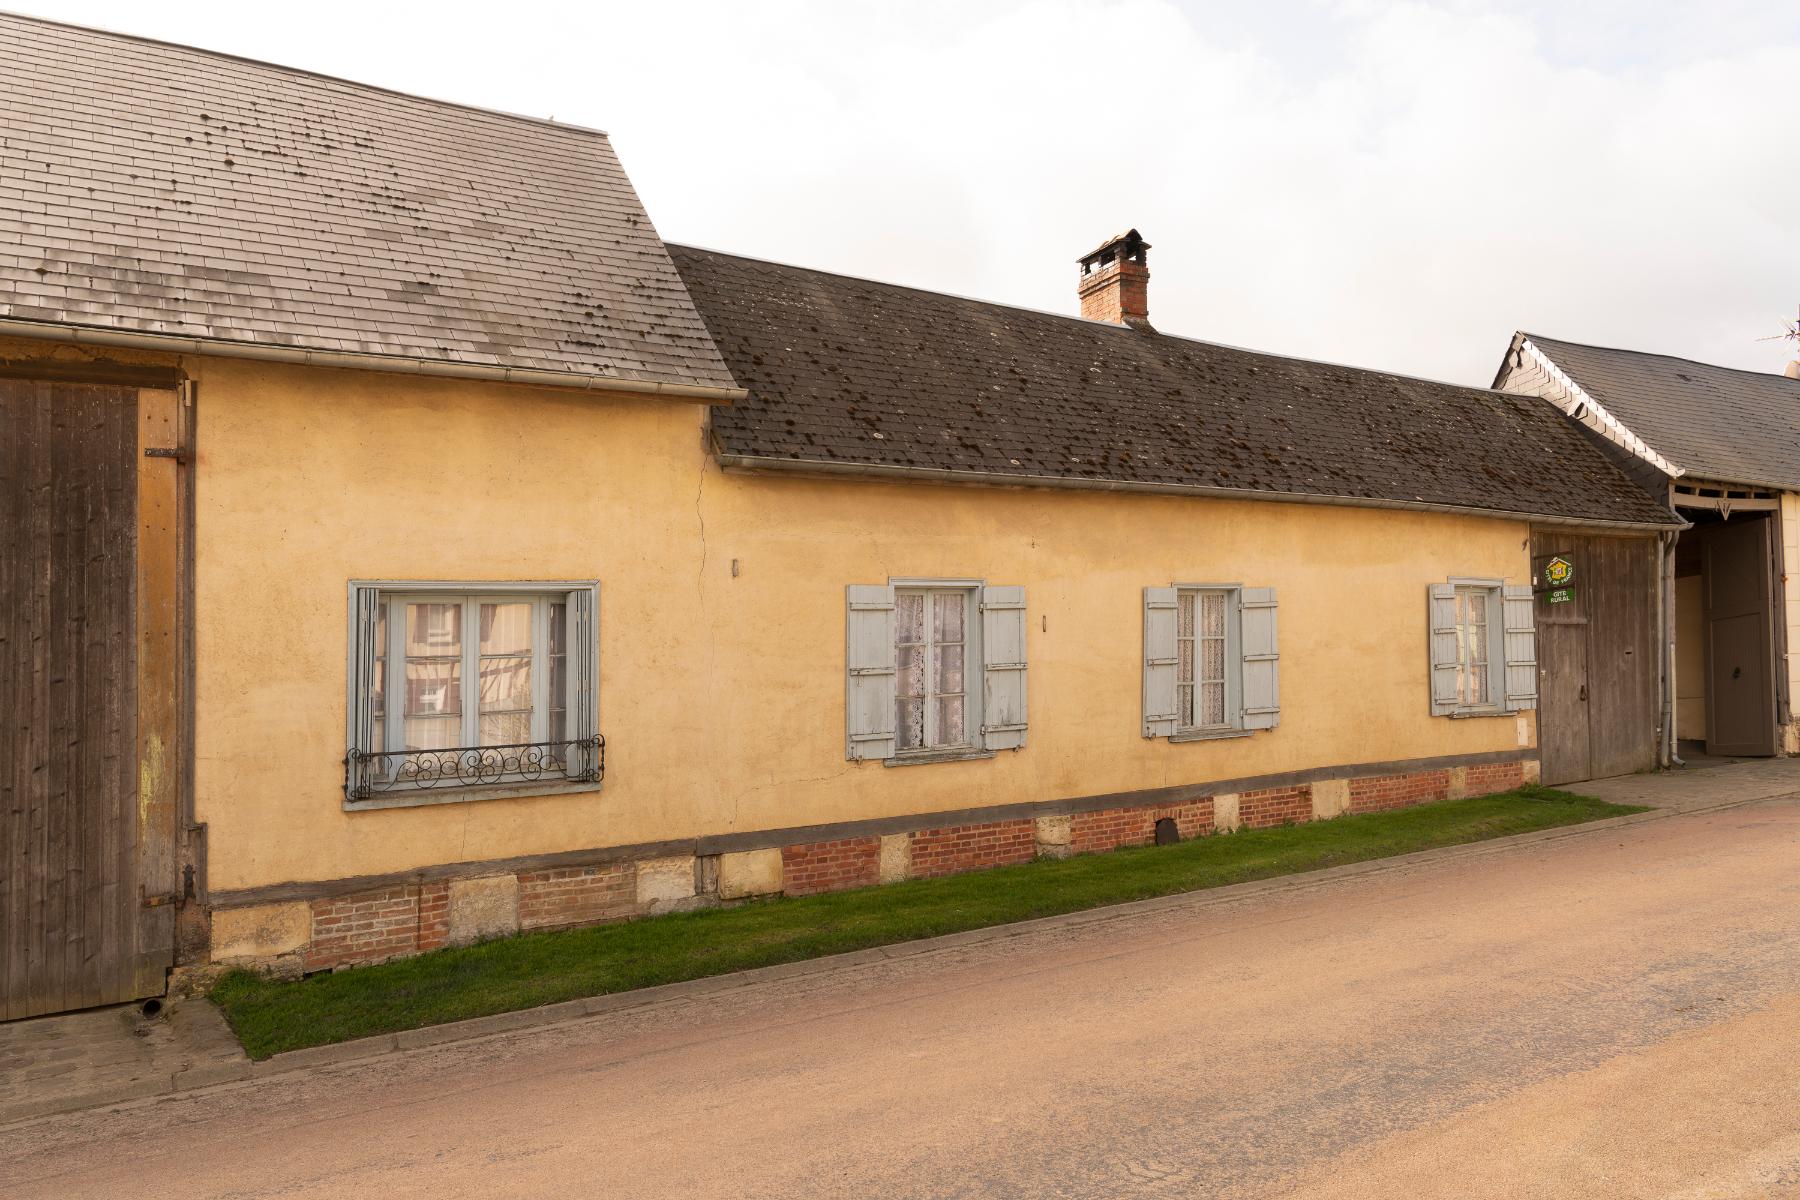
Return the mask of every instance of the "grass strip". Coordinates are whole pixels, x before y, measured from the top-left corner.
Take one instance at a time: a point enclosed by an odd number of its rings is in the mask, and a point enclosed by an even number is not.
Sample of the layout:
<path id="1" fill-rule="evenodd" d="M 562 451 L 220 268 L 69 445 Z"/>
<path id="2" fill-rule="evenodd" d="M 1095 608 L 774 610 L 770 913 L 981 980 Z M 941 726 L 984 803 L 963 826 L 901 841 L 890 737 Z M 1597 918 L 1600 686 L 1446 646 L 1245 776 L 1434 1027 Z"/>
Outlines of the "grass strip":
<path id="1" fill-rule="evenodd" d="M 1532 785 L 1512 792 L 1429 804 L 1401 810 L 1195 839 L 1172 846 L 1137 848 L 802 898 L 777 898 L 645 920 L 513 937 L 290 982 L 239 970 L 222 977 L 210 994 L 253 1059 L 300 1048 L 1019 921 L 1576 824 L 1643 811 Z"/>

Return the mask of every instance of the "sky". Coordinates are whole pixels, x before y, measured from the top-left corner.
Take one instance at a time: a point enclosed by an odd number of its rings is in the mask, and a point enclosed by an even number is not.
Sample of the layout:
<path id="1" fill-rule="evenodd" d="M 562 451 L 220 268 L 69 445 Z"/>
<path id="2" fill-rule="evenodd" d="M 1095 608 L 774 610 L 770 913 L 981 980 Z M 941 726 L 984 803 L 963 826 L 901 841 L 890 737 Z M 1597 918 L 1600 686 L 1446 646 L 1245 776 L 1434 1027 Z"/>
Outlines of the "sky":
<path id="1" fill-rule="evenodd" d="M 104 0 L 9 0 L 19 11 L 236 53 L 389 87 L 607 130 L 664 239 L 1057 312 L 1074 313 L 1077 256 L 1131 226 L 1151 242 L 1150 318 L 1164 333 L 1485 386 L 1515 330 L 1777 372 L 1796 350 L 1779 336 L 1800 300 L 1800 6 L 1720 0 L 1307 0 L 1261 3 L 1202 0 L 760 0 L 412 5 L 314 0 L 302 5 Z"/>

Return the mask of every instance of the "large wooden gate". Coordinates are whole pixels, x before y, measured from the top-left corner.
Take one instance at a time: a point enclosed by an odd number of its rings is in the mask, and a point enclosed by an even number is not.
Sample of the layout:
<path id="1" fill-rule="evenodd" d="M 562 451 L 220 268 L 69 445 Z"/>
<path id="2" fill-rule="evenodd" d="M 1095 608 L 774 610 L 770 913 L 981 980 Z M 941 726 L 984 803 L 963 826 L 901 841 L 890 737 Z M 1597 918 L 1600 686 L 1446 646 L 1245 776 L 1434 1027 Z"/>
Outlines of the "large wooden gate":
<path id="1" fill-rule="evenodd" d="M 1533 532 L 1532 547 L 1539 668 L 1539 740 L 1543 781 L 1552 784 L 1626 774 L 1655 767 L 1658 725 L 1658 682 L 1656 604 L 1658 543 L 1651 537 L 1577 535 L 1558 529 L 1540 529 Z M 1555 603 L 1546 573 L 1549 562 L 1560 557 L 1572 570 L 1571 585 Z"/>
<path id="2" fill-rule="evenodd" d="M 0 378 L 0 642 L 0 1020 L 161 995 L 173 957 L 178 750 L 177 462 L 143 453 L 176 445 L 178 394 L 168 390 Z"/>

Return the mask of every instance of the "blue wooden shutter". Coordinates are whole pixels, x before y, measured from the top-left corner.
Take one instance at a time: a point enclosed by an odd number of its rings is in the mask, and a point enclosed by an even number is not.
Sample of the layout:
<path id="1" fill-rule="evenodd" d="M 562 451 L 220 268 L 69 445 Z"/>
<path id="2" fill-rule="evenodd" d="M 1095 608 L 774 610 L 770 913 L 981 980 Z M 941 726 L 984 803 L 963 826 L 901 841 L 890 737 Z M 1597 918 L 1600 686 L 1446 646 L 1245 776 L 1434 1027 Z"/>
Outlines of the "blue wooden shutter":
<path id="1" fill-rule="evenodd" d="M 1170 587 L 1146 587 L 1144 593 L 1143 723 L 1143 737 L 1168 737 L 1177 731 L 1177 589 Z"/>
<path id="2" fill-rule="evenodd" d="M 572 725 L 568 735 L 573 739 L 592 739 L 598 735 L 597 702 L 598 650 L 596 589 L 579 588 L 569 594 L 567 611 L 570 624 L 567 636 L 570 649 L 568 668 L 572 673 L 573 692 L 570 713 Z M 570 776 L 581 777 L 593 772 L 598 768 L 597 751 L 590 746 L 568 755 Z"/>
<path id="3" fill-rule="evenodd" d="M 1458 699 L 1457 675 L 1458 671 L 1458 650 L 1456 624 L 1456 601 L 1454 585 L 1443 583 L 1429 585 L 1428 595 L 1430 694 L 1432 715 L 1450 715 L 1456 710 Z"/>
<path id="4" fill-rule="evenodd" d="M 1243 588 L 1240 593 L 1240 633 L 1242 652 L 1242 687 L 1244 728 L 1252 730 L 1271 729 L 1279 724 L 1280 705 L 1279 686 L 1279 658 L 1277 640 L 1277 603 L 1275 590 L 1271 588 Z"/>
<path id="5" fill-rule="evenodd" d="M 1529 585 L 1505 585 L 1502 599 L 1505 666 L 1505 708 L 1514 712 L 1537 707 L 1537 668 L 1535 648 L 1535 619 L 1533 590 Z"/>
<path id="6" fill-rule="evenodd" d="M 1027 727 L 1026 601 L 1023 586 L 988 586 L 981 589 L 980 606 L 982 625 L 983 694 L 981 712 L 983 743 L 988 750 L 1015 749 L 1024 746 Z"/>
<path id="7" fill-rule="evenodd" d="M 889 585 L 850 585 L 846 590 L 847 666 L 846 717 L 846 755 L 849 760 L 888 759 L 895 753 L 897 655 L 895 644 L 895 589 Z"/>
<path id="8" fill-rule="evenodd" d="M 384 649 L 375 642 L 381 598 L 378 587 L 357 586 L 352 589 L 350 618 L 349 693 L 348 701 L 346 794 L 349 799 L 360 799 L 363 785 L 381 765 L 361 759 L 375 748 L 373 701 L 373 685 L 376 661 Z"/>

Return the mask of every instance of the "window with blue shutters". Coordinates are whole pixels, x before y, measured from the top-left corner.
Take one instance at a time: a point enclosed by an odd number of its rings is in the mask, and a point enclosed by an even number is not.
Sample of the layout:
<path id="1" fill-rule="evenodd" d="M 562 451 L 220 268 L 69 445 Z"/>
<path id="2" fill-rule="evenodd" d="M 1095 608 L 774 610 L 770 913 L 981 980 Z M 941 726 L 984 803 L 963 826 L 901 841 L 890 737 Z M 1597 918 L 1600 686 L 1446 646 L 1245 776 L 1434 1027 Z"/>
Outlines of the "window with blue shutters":
<path id="1" fill-rule="evenodd" d="M 1237 585 L 1176 585 L 1145 588 L 1143 602 L 1144 653 L 1142 735 L 1184 740 L 1237 735 L 1273 728 L 1279 723 L 1279 665 L 1275 590 Z"/>
<path id="2" fill-rule="evenodd" d="M 1024 588 L 955 580 L 907 580 L 877 585 L 851 585 L 846 592 L 846 758 L 896 763 L 976 756 L 1024 746 L 1027 727 L 1026 610 Z"/>
<path id="3" fill-rule="evenodd" d="M 1536 707 L 1537 679 L 1533 593 L 1528 585 L 1508 584 L 1496 579 L 1454 578 L 1428 587 L 1430 701 L 1432 715 L 1459 717 L 1508 714 Z"/>

